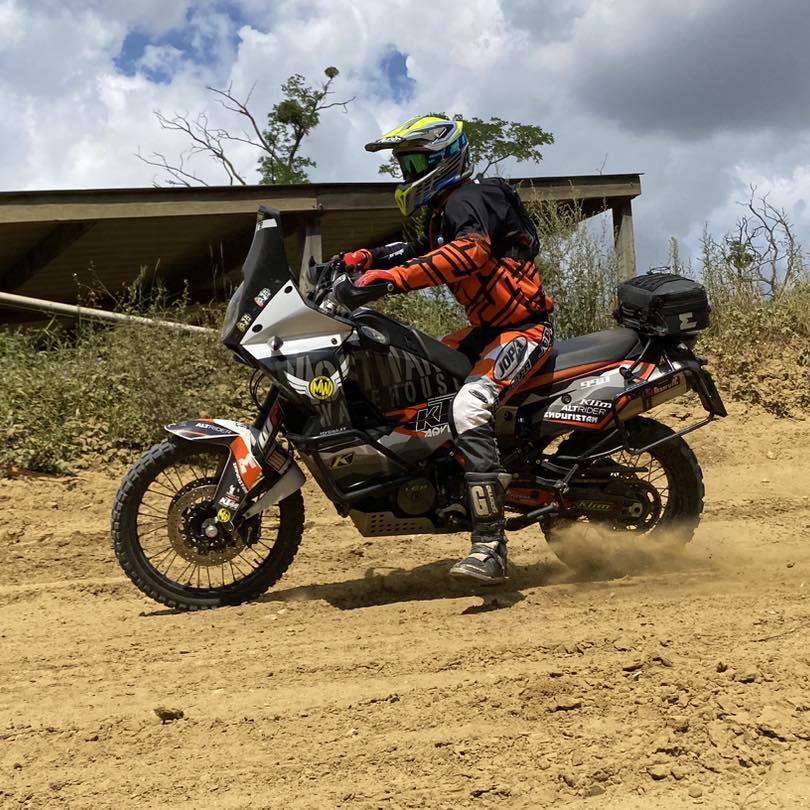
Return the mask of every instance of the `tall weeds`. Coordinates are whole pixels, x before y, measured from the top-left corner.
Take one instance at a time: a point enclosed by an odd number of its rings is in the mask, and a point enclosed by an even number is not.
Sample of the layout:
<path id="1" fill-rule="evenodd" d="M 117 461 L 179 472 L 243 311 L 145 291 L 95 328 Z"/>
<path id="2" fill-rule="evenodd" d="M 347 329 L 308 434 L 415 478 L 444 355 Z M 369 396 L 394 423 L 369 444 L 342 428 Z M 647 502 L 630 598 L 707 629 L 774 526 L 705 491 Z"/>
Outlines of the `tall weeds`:
<path id="1" fill-rule="evenodd" d="M 127 460 L 161 436 L 162 423 L 186 417 L 221 415 L 239 418 L 250 414 L 246 369 L 232 361 L 216 335 L 199 335 L 137 324 L 108 327 L 82 323 L 67 329 L 0 331 L 0 361 L 5 374 L 0 396 L 0 473 L 14 467 L 48 471 Z M 769 231 L 747 206 L 747 221 L 720 239 L 705 233 L 699 266 L 683 265 L 675 241 L 669 246 L 674 270 L 698 277 L 706 285 L 713 307 L 712 326 L 701 336 L 701 350 L 711 356 L 718 381 L 726 394 L 743 401 L 757 403 L 778 415 L 798 415 L 810 408 L 810 288 L 806 257 L 784 213 L 753 202 L 753 210 L 764 214 Z M 554 317 L 558 339 L 612 327 L 617 270 L 610 227 L 581 224 L 577 209 L 538 204 L 532 210 L 542 242 L 538 263 L 556 307 Z M 461 308 L 441 289 L 385 299 L 380 309 L 433 335 L 444 335 L 465 325 Z M 194 307 L 184 298 L 171 304 L 162 291 L 143 283 L 134 285 L 119 301 L 118 310 L 218 326 L 223 309 Z"/>
<path id="2" fill-rule="evenodd" d="M 0 392 L 0 473 L 14 467 L 45 471 L 62 471 L 83 458 L 102 463 L 125 460 L 160 437 L 160 425 L 183 417 L 246 412 L 247 394 L 244 371 L 229 359 L 216 334 L 191 333 L 134 323 L 111 327 L 82 322 L 69 330 L 51 326 L 42 330 L 0 331 L 0 362 L 6 373 Z M 201 312 L 182 301 L 169 308 L 159 291 L 140 313 L 169 320 L 200 320 Z M 133 301 L 123 302 L 122 310 L 132 310 Z"/>
<path id="3" fill-rule="evenodd" d="M 583 223 L 581 209 L 576 205 L 561 207 L 553 203 L 536 203 L 529 208 L 536 225 L 541 245 L 537 261 L 546 289 L 555 302 L 554 321 L 556 338 L 561 339 L 616 326 L 612 314 L 615 304 L 618 267 L 611 237 L 602 222 Z"/>

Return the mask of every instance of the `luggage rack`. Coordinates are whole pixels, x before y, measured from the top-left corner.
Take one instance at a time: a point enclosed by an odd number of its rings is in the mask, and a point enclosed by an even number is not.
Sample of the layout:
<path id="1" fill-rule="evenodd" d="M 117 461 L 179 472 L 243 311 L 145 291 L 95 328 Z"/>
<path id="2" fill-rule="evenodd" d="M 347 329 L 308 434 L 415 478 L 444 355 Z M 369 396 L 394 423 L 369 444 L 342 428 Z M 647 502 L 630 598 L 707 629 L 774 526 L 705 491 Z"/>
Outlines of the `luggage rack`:
<path id="1" fill-rule="evenodd" d="M 634 456 L 640 455 L 659 445 L 692 432 L 719 418 L 728 415 L 711 374 L 703 369 L 699 361 L 689 361 L 680 367 L 664 373 L 653 380 L 643 381 L 631 386 L 611 404 L 611 415 L 615 429 L 596 444 L 595 449 L 614 441 L 617 433 L 622 443 L 607 450 L 600 450 L 584 456 L 555 456 L 556 461 L 586 462 L 606 457 L 623 450 Z M 670 381 L 677 379 L 680 375 L 684 376 L 691 389 L 696 391 L 708 415 L 699 421 L 664 438 L 640 447 L 633 447 L 630 443 L 625 423 L 620 417 L 621 411 L 627 407 L 629 403 L 637 399 L 646 400 L 644 410 L 649 410 L 651 398 Z M 563 483 L 567 483 L 576 471 L 576 463 L 569 472 Z"/>

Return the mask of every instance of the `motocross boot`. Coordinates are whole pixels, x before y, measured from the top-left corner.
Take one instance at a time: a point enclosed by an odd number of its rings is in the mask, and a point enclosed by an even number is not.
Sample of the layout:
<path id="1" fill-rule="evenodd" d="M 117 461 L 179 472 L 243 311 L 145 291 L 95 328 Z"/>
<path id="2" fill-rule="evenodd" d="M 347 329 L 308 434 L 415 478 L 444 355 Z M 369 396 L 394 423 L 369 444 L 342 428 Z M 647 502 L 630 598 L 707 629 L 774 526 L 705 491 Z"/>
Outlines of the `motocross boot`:
<path id="1" fill-rule="evenodd" d="M 512 478 L 507 474 L 494 472 L 492 473 L 466 473 L 465 478 L 467 489 L 467 497 L 472 526 L 471 549 L 469 555 L 455 564 L 450 571 L 451 576 L 458 578 L 473 579 L 485 584 L 499 584 L 507 578 L 507 551 L 504 533 L 504 479 Z"/>

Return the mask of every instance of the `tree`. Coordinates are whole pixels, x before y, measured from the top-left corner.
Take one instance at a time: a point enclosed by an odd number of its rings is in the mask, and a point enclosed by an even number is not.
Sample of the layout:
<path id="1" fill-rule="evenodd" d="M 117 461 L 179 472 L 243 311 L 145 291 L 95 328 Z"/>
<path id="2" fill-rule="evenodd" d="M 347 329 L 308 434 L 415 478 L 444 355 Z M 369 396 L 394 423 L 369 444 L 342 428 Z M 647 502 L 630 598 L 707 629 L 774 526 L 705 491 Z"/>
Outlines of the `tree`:
<path id="1" fill-rule="evenodd" d="M 226 129 L 211 126 L 207 113 L 201 112 L 193 119 L 177 113 L 170 118 L 158 110 L 154 113 L 162 129 L 180 132 L 187 136 L 190 144 L 175 162 L 170 162 L 163 153 L 155 152 L 147 157 L 138 152 L 137 156 L 146 163 L 165 172 L 164 182 L 171 186 L 210 185 L 186 165 L 190 159 L 203 154 L 215 161 L 224 171 L 230 184 L 246 185 L 248 181 L 225 150 L 234 143 L 249 144 L 259 152 L 258 167 L 261 184 L 308 183 L 307 169 L 316 167 L 316 163 L 301 152 L 304 140 L 319 125 L 322 111 L 335 107 L 346 108 L 354 99 L 330 102 L 331 86 L 340 71 L 331 65 L 324 70 L 326 80 L 315 86 L 308 86 L 303 75 L 291 75 L 281 86 L 283 97 L 268 113 L 266 127 L 261 127 L 249 106 L 253 88 L 242 100 L 235 95 L 231 85 L 226 89 L 207 87 L 224 109 L 240 117 L 244 129 L 237 135 Z"/>
<path id="2" fill-rule="evenodd" d="M 715 239 L 705 229 L 702 241 L 704 279 L 708 288 L 712 288 L 715 299 L 720 299 L 724 290 L 728 289 L 753 301 L 776 298 L 795 285 L 806 283 L 808 268 L 808 258 L 796 236 L 794 227 L 784 210 L 773 205 L 768 199 L 768 195 L 758 195 L 756 188 L 751 186 L 748 199 L 740 204 L 745 212 L 737 219 L 734 230 L 720 240 Z"/>
<path id="3" fill-rule="evenodd" d="M 470 140 L 470 152 L 471 162 L 480 175 L 484 175 L 491 169 L 508 158 L 514 158 L 518 163 L 530 161 L 539 162 L 543 157 L 540 147 L 554 143 L 553 135 L 535 125 L 509 121 L 496 117 L 491 117 L 485 121 L 476 117 L 464 119 L 459 115 L 455 115 L 454 120 L 464 120 L 464 130 Z M 379 167 L 379 172 L 397 177 L 400 172 L 398 163 L 392 155 L 387 163 Z M 439 117 L 446 117 L 444 113 L 430 113 Z"/>
<path id="4" fill-rule="evenodd" d="M 752 186 L 749 190 L 749 198 L 742 205 L 746 211 L 737 221 L 734 233 L 725 238 L 725 261 L 740 279 L 746 279 L 755 284 L 770 298 L 775 297 L 802 277 L 806 270 L 806 258 L 785 210 L 774 206 L 768 199 L 768 194 L 757 196 L 757 189 Z"/>

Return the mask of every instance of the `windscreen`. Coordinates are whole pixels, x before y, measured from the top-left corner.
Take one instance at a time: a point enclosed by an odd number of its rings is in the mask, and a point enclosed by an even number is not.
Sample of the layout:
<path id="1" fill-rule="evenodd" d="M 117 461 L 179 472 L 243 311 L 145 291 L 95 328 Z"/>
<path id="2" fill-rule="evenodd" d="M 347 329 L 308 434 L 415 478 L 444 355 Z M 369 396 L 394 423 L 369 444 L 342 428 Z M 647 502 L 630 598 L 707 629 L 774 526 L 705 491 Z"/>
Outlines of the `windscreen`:
<path id="1" fill-rule="evenodd" d="M 287 283 L 293 280 L 286 257 L 281 229 L 280 212 L 261 206 L 258 212 L 256 228 L 250 249 L 242 268 L 243 280 L 229 302 L 224 321 L 222 333 L 223 343 L 230 349 L 235 351 L 245 334 L 269 300 Z"/>

